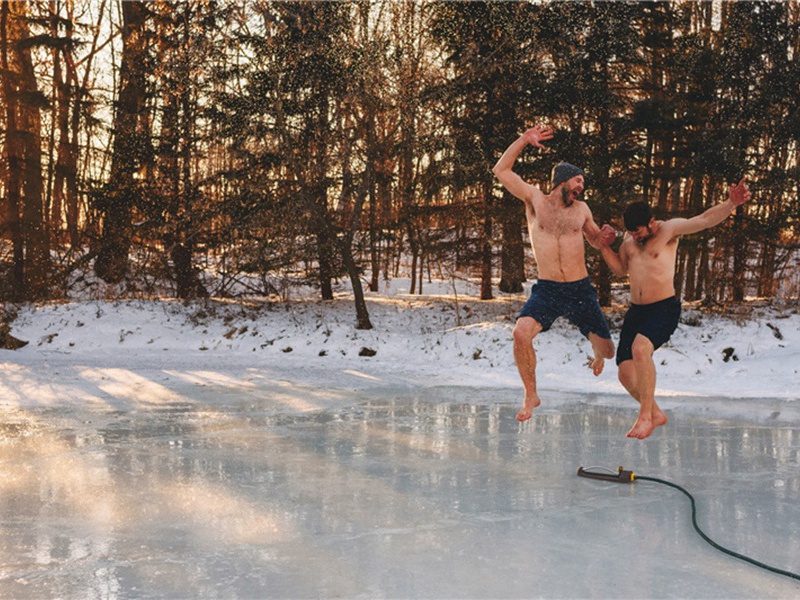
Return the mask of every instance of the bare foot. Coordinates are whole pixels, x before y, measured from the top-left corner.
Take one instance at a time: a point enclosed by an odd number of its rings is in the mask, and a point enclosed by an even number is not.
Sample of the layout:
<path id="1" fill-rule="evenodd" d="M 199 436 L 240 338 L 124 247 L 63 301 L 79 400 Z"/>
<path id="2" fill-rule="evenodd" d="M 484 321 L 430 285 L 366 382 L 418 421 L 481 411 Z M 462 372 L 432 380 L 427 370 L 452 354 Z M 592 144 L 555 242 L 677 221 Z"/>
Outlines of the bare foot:
<path id="1" fill-rule="evenodd" d="M 639 416 L 633 426 L 626 435 L 628 437 L 640 439 L 644 439 L 650 436 L 655 427 L 650 416 L 639 415 Z"/>
<path id="2" fill-rule="evenodd" d="M 668 419 L 664 412 L 655 404 L 647 416 L 640 413 L 634 425 L 626 435 L 634 438 L 643 439 L 649 436 L 656 427 L 666 425 Z"/>
<path id="3" fill-rule="evenodd" d="M 596 357 L 591 360 L 590 366 L 595 376 L 599 376 L 603 372 L 604 366 L 604 359 L 601 355 L 600 357 Z"/>
<path id="4" fill-rule="evenodd" d="M 521 422 L 527 421 L 531 418 L 533 409 L 539 406 L 541 402 L 538 396 L 526 397 L 524 401 L 523 406 L 516 415 L 516 419 Z"/>
<path id="5" fill-rule="evenodd" d="M 659 427 L 665 425 L 668 421 L 667 417 L 660 408 L 656 406 L 651 412 L 652 420 L 654 427 Z"/>

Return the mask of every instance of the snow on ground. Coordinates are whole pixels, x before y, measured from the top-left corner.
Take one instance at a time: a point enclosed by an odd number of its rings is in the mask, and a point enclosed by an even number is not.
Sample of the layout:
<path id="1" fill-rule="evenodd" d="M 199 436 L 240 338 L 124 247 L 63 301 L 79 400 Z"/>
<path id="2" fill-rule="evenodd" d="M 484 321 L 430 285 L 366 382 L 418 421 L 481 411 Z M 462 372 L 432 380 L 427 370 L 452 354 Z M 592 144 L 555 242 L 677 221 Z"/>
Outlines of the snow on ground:
<path id="1" fill-rule="evenodd" d="M 480 302 L 475 283 L 425 282 L 425 296 L 409 296 L 407 280 L 395 279 L 367 297 L 373 330 L 357 330 L 352 298 L 344 287 L 335 301 L 321 302 L 295 290 L 293 301 L 97 300 L 80 293 L 69 302 L 17 306 L 11 334 L 30 343 L 17 351 L 0 350 L 0 479 L 5 517 L 0 524 L 0 596 L 17 598 L 172 597 L 594 597 L 685 597 L 700 588 L 706 597 L 793 597 L 793 584 L 748 569 L 705 546 L 690 529 L 686 505 L 647 485 L 596 484 L 574 477 L 577 465 L 630 465 L 686 483 L 701 496 L 701 520 L 710 519 L 712 536 L 769 564 L 792 569 L 797 543 L 785 522 L 796 522 L 800 316 L 796 307 L 739 307 L 711 315 L 689 308 L 671 343 L 657 353 L 659 405 L 682 415 L 642 444 L 623 437 L 635 417 L 634 404 L 617 382 L 613 361 L 598 379 L 588 370 L 588 344 L 571 324 L 560 322 L 536 340 L 542 409 L 532 421 L 521 425 L 512 420 L 522 392 L 512 357 L 511 328 L 529 290 Z M 608 310 L 615 340 L 625 308 Z M 739 426 L 706 427 L 740 417 Z M 619 587 L 620 571 L 636 586 Z M 112 297 L 96 288 L 94 298 Z"/>
<path id="2" fill-rule="evenodd" d="M 366 294 L 373 330 L 356 330 L 352 297 L 345 288 L 334 301 L 324 302 L 308 298 L 280 302 L 215 300 L 187 303 L 171 300 L 80 301 L 17 306 L 18 317 L 12 324 L 12 334 L 31 343 L 17 351 L 0 350 L 0 377 L 6 381 L 54 372 L 64 367 L 213 371 L 233 379 L 259 372 L 319 389 L 372 386 L 458 386 L 509 389 L 509 402 L 520 400 L 521 388 L 512 355 L 511 333 L 516 314 L 529 293 L 530 283 L 522 294 L 500 294 L 492 301 L 480 301 L 473 282 L 425 281 L 424 295 L 409 295 L 407 279 L 393 279 L 378 292 Z M 669 344 L 657 352 L 658 399 L 683 396 L 737 399 L 746 414 L 748 399 L 780 399 L 785 407 L 800 399 L 800 313 L 796 305 L 786 307 L 748 306 L 710 314 L 685 306 L 681 324 Z M 596 379 L 588 368 L 590 346 L 570 323 L 561 320 L 536 340 L 540 392 L 546 401 L 547 390 L 606 395 L 630 402 L 616 378 L 616 365 L 607 360 L 605 372 Z M 31 387 L 15 401 L 24 404 L 41 404 L 48 393 L 46 384 Z M 626 300 L 620 295 L 620 304 L 607 312 L 616 343 Z M 72 390 L 93 387 L 92 378 L 76 378 Z"/>

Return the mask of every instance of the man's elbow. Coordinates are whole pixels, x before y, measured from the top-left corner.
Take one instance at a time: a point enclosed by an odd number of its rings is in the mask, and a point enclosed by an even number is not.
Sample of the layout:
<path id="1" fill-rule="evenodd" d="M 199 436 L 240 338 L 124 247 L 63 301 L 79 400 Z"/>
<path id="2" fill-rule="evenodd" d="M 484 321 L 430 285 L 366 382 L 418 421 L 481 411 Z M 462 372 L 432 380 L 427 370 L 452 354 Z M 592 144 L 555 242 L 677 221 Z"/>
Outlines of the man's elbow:
<path id="1" fill-rule="evenodd" d="M 509 180 L 506 176 L 507 172 L 504 170 L 496 167 L 492 169 L 493 175 L 498 182 L 505 187 L 507 187 Z"/>

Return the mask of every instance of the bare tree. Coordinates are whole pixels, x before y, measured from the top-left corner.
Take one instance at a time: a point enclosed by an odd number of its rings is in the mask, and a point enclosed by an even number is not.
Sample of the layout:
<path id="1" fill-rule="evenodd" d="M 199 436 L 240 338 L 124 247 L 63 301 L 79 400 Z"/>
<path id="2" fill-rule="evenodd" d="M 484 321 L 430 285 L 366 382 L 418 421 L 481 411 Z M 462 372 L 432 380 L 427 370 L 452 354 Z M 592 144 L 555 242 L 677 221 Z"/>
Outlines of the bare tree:
<path id="1" fill-rule="evenodd" d="M 103 228 L 95 265 L 95 273 L 107 282 L 117 283 L 123 280 L 127 273 L 132 236 L 131 220 L 133 209 L 137 202 L 139 187 L 136 178 L 143 166 L 149 161 L 150 129 L 147 115 L 145 70 L 147 66 L 147 39 L 146 24 L 149 10 L 145 1 L 131 0 L 121 3 L 123 19 L 122 32 L 123 48 L 119 71 L 119 91 L 114 114 L 114 138 L 109 179 L 102 197 L 95 200 L 103 215 Z"/>
<path id="2" fill-rule="evenodd" d="M 7 190 L 10 231 L 14 249 L 12 297 L 32 299 L 45 297 L 48 293 L 50 269 L 49 242 L 45 225 L 44 196 L 44 184 L 42 174 L 41 108 L 47 106 L 47 100 L 38 88 L 30 50 L 39 42 L 30 33 L 28 25 L 28 2 L 14 3 L 3 3 L 0 15 L 2 65 L 3 69 L 3 96 L 7 129 L 4 151 L 7 163 L 5 186 Z"/>

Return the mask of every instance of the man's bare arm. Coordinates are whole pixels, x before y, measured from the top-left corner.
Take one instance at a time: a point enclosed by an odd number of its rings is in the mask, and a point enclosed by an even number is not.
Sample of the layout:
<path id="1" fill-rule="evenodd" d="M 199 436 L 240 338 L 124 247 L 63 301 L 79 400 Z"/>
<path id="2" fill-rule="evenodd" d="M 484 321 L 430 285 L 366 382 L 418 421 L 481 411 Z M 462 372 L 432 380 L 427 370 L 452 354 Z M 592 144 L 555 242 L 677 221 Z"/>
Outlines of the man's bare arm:
<path id="1" fill-rule="evenodd" d="M 512 168 L 517 158 L 527 145 L 532 145 L 540 148 L 544 148 L 541 142 L 551 139 L 553 135 L 553 129 L 547 126 L 537 125 L 527 131 L 509 146 L 493 168 L 492 171 L 504 187 L 512 194 L 523 201 L 530 202 L 533 197 L 533 186 L 522 179 Z"/>
<path id="2" fill-rule="evenodd" d="M 598 250 L 605 244 L 612 244 L 616 237 L 616 231 L 611 225 L 605 224 L 601 229 L 595 222 L 587 204 L 586 208 L 587 212 L 587 218 L 583 227 L 583 234 L 589 245 Z"/>
<path id="3" fill-rule="evenodd" d="M 613 273 L 619 277 L 625 277 L 628 273 L 628 265 L 624 247 L 624 239 L 621 247 L 619 253 L 615 252 L 608 243 L 601 244 L 599 249 L 603 258 Z"/>
<path id="4" fill-rule="evenodd" d="M 666 224 L 673 236 L 687 235 L 711 228 L 721 223 L 738 207 L 750 199 L 750 193 L 744 177 L 739 183 L 731 186 L 727 200 L 708 209 L 700 215 L 687 219 L 672 219 L 664 223 Z"/>

